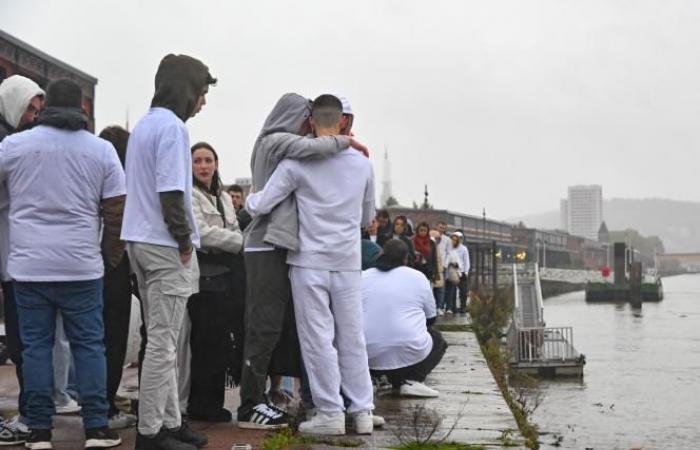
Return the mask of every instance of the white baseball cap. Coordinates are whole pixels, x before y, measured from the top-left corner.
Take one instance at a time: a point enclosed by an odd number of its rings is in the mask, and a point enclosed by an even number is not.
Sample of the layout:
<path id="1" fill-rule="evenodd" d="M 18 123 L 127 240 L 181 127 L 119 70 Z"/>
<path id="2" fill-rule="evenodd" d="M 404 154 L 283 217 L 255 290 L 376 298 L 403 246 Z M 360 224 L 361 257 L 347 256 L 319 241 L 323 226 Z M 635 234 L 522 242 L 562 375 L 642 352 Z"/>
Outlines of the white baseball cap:
<path id="1" fill-rule="evenodd" d="M 353 115 L 353 111 L 351 106 L 350 103 L 346 97 L 342 96 L 337 96 L 337 98 L 341 101 L 343 110 L 342 113 L 345 114 L 349 115 Z"/>

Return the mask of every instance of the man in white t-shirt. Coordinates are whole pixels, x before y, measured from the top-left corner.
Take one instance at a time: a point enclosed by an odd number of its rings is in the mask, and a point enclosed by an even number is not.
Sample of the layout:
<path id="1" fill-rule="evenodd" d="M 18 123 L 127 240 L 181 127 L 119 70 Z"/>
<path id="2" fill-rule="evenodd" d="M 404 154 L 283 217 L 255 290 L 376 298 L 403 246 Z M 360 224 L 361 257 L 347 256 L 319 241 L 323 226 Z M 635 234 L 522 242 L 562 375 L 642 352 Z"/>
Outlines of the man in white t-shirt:
<path id="1" fill-rule="evenodd" d="M 182 421 L 178 395 L 177 350 L 188 298 L 198 291 L 199 272 L 194 250 L 199 246 L 199 235 L 192 208 L 192 169 L 189 134 L 184 122 L 202 109 L 209 86 L 216 82 L 202 62 L 188 56 L 169 54 L 161 60 L 155 79 L 155 92 L 150 109 L 135 126 L 129 140 L 126 161 L 127 198 L 121 238 L 126 242 L 131 263 L 138 280 L 147 337 L 146 349 L 140 379 L 138 432 L 135 449 L 193 450 L 208 443 L 204 434 L 194 432 Z"/>
<path id="2" fill-rule="evenodd" d="M 444 355 L 447 345 L 439 332 L 428 326 L 435 321 L 436 309 L 430 284 L 421 272 L 406 266 L 408 255 L 408 247 L 401 240 L 391 239 L 384 245 L 382 255 L 378 258 L 376 267 L 363 272 L 363 300 L 364 330 L 370 369 L 374 377 L 385 375 L 402 396 L 423 397 L 437 397 L 439 393 L 424 384 L 426 377 L 437 365 Z"/>
<path id="3" fill-rule="evenodd" d="M 47 108 L 40 114 L 36 128 L 7 137 L 0 145 L 0 183 L 6 183 L 9 199 L 9 230 L 11 235 L 7 270 L 12 279 L 23 346 L 23 373 L 26 422 L 31 431 L 24 446 L 31 449 L 51 449 L 52 418 L 54 414 L 52 357 L 57 311 L 61 314 L 66 334 L 71 346 L 76 373 L 76 384 L 81 401 L 86 448 L 105 448 L 120 445 L 120 436 L 107 428 L 106 370 L 102 308 L 102 280 L 105 263 L 115 267 L 122 258 L 123 246 L 119 244 L 119 228 L 125 192 L 123 170 L 112 145 L 87 131 L 87 119 L 82 110 L 82 92 L 78 83 L 68 79 L 58 79 L 47 86 Z M 100 231 L 108 242 L 100 249 Z"/>

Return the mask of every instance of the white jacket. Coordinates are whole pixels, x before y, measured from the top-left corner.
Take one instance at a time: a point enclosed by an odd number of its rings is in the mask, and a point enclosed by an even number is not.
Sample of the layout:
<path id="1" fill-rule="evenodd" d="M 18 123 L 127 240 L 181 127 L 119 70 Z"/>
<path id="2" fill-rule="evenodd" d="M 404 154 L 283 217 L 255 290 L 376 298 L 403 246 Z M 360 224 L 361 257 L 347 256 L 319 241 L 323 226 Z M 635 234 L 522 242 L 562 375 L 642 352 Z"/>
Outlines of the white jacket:
<path id="1" fill-rule="evenodd" d="M 243 238 L 229 194 L 223 191 L 220 195 L 225 217 L 225 223 L 216 206 L 216 197 L 205 192 L 198 187 L 194 187 L 192 205 L 199 230 L 202 251 L 206 253 L 216 250 L 235 254 L 240 252 L 243 246 Z"/>

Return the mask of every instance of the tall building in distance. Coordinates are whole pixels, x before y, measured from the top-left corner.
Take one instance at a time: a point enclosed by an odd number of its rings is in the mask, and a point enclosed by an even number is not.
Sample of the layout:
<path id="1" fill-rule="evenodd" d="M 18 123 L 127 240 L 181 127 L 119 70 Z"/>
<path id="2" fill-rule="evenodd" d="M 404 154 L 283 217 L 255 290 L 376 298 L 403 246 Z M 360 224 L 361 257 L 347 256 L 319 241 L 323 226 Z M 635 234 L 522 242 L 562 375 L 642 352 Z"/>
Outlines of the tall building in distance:
<path id="1" fill-rule="evenodd" d="M 388 150 L 389 149 L 385 148 L 385 152 L 383 164 L 382 190 L 380 198 L 380 204 L 383 208 L 386 204 L 388 199 L 393 196 L 392 192 L 391 179 L 391 167 L 390 162 L 388 156 Z"/>
<path id="2" fill-rule="evenodd" d="M 603 221 L 603 205 L 602 186 L 598 185 L 577 185 L 568 188 L 568 198 L 561 201 L 561 210 L 562 222 L 564 219 L 564 214 L 566 214 L 566 223 L 561 225 L 566 225 L 566 229 L 570 234 L 587 238 L 593 240 L 598 240 L 598 232 Z"/>

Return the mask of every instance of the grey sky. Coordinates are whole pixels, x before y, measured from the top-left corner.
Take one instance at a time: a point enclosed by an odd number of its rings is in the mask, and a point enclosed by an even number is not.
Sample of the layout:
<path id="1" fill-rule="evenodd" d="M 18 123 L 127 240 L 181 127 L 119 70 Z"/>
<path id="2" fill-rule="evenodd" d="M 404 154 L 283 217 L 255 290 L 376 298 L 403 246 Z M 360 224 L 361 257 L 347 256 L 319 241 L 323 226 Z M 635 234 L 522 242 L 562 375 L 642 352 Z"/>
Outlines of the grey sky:
<path id="1" fill-rule="evenodd" d="M 603 184 L 605 197 L 661 197 L 699 201 L 697 152 L 700 142 L 700 2 L 631 0 L 471 1 L 362 0 L 349 2 L 309 1 L 77 1 L 0 0 L 0 28 L 97 78 L 96 111 L 97 127 L 124 122 L 128 107 L 132 126 L 146 109 L 152 95 L 153 77 L 160 58 L 170 52 L 190 54 L 203 60 L 219 80 L 201 114 L 189 122 L 192 141 L 207 140 L 219 151 L 224 181 L 249 175 L 249 158 L 253 142 L 267 113 L 281 94 L 292 91 L 311 97 L 328 91 L 348 96 L 356 112 L 355 133 L 371 148 L 379 189 L 384 145 L 388 145 L 392 163 L 394 192 L 403 205 L 422 200 L 423 184 L 428 184 L 434 206 L 476 214 L 485 206 L 489 217 L 503 218 L 556 208 L 571 184 Z"/>

